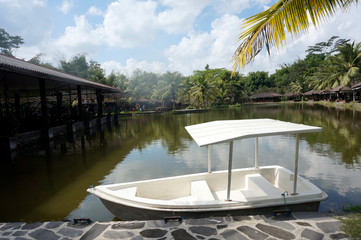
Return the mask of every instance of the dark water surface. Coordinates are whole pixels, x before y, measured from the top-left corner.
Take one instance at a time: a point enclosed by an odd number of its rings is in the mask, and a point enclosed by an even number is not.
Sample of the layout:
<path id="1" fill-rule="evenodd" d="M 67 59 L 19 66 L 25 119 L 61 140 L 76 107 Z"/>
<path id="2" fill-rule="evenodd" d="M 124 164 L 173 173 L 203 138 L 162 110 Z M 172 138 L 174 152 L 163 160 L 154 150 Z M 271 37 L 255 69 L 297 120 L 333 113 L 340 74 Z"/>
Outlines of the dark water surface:
<path id="1" fill-rule="evenodd" d="M 320 211 L 342 212 L 343 207 L 352 204 L 361 204 L 361 113 L 347 110 L 339 110 L 303 104 L 267 104 L 263 105 L 245 106 L 238 110 L 213 110 L 209 112 L 188 114 L 153 115 L 119 119 L 119 126 L 89 135 L 85 135 L 73 141 L 55 143 L 50 154 L 42 151 L 17 157 L 11 161 L 7 161 L 2 156 L 0 175 L 2 190 L 0 201 L 0 221 L 45 221 L 67 219 L 78 217 L 89 217 L 94 221 L 109 221 L 115 217 L 105 209 L 98 198 L 94 196 L 88 197 L 86 190 L 90 185 L 106 184 L 171 176 L 207 171 L 207 148 L 197 146 L 185 130 L 184 126 L 215 120 L 269 118 L 323 127 L 323 132 L 300 135 L 299 166 L 299 173 L 328 193 L 329 199 L 321 204 Z M 294 170 L 295 135 L 290 135 L 259 138 L 259 165 L 279 165 Z M 253 166 L 255 139 L 234 141 L 234 155 L 233 168 Z M 220 144 L 212 148 L 212 170 L 220 170 L 227 169 L 228 159 L 228 144 Z"/>

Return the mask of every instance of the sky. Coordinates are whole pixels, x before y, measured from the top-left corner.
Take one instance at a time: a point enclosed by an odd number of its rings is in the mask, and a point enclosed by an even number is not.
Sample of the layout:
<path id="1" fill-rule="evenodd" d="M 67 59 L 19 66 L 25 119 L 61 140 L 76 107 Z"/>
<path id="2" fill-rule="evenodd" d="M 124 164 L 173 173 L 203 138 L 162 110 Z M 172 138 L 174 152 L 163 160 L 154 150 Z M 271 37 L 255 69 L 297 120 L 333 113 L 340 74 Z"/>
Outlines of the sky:
<path id="1" fill-rule="evenodd" d="M 24 44 L 13 52 L 15 57 L 28 60 L 40 53 L 44 54 L 40 59 L 57 67 L 60 60 L 69 60 L 76 55 L 85 53 L 88 61 L 93 60 L 101 64 L 107 75 L 113 72 L 130 76 L 137 69 L 153 73 L 179 72 L 186 76 L 192 75 L 194 70 L 203 70 L 207 64 L 212 68 L 221 68 L 232 69 L 232 56 L 238 45 L 237 38 L 242 30 L 242 20 L 266 9 L 277 1 L 266 0 L 106 0 L 0 0 L 0 27 L 11 35 L 20 35 L 24 40 Z M 360 22 L 361 4 L 352 6 L 348 11 L 340 11 L 317 27 L 311 26 L 308 32 L 295 39 L 288 35 L 285 46 L 280 49 L 271 49 L 271 56 L 265 50 L 259 54 L 252 63 L 239 71 L 244 74 L 256 71 L 266 71 L 272 74 L 283 65 L 292 63 L 297 60 L 305 57 L 307 48 L 319 42 L 326 41 L 333 36 L 337 36 L 357 42 L 361 42 L 361 26 Z"/>

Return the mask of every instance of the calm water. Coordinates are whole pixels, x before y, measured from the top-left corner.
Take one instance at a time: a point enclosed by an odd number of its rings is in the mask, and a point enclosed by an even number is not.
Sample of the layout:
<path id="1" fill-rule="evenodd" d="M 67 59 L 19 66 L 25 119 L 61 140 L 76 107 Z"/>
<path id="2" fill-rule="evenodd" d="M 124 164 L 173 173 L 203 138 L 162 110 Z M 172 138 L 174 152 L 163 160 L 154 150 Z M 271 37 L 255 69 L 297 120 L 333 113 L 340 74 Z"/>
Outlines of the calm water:
<path id="1" fill-rule="evenodd" d="M 88 197 L 86 190 L 90 185 L 96 185 L 163 177 L 207 171 L 207 148 L 199 148 L 192 140 L 183 126 L 215 120 L 260 118 L 270 118 L 323 127 L 323 133 L 302 134 L 300 140 L 299 173 L 328 193 L 329 199 L 321 204 L 320 211 L 341 212 L 343 207 L 349 204 L 361 204 L 361 113 L 349 111 L 330 109 L 319 106 L 311 106 L 304 104 L 268 104 L 266 105 L 246 106 L 238 110 L 216 110 L 204 113 L 150 116 L 120 119 L 119 126 L 89 135 L 70 142 L 55 143 L 50 156 L 43 151 L 16 158 L 10 162 L 5 160 L 1 161 L 0 179 L 2 184 L 2 196 L 0 200 L 0 221 L 43 221 L 69 219 L 76 217 L 89 217 L 93 220 L 104 221 L 111 220 L 115 217 L 106 210 L 96 196 Z M 280 165 L 290 169 L 294 168 L 295 135 L 288 135 L 259 138 L 259 165 Z M 234 141 L 234 168 L 253 166 L 255 139 Z M 228 144 L 220 144 L 212 148 L 212 170 L 220 170 L 227 169 L 228 159 Z"/>

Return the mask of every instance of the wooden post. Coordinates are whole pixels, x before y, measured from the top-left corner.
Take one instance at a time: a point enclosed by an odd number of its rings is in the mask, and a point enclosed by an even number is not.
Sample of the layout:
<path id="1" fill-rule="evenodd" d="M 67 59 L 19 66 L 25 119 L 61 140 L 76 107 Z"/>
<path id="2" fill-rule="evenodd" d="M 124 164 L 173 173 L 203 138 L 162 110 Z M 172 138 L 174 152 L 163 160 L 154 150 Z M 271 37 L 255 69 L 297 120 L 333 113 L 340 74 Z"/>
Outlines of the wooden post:
<path id="1" fill-rule="evenodd" d="M 78 107 L 79 121 L 83 121 L 83 117 L 82 104 L 81 87 L 80 85 L 77 85 L 77 93 L 78 103 Z"/>
<path id="2" fill-rule="evenodd" d="M 63 95 L 61 91 L 58 91 L 56 96 L 57 102 L 57 110 L 58 118 L 61 118 L 62 116 L 62 97 Z"/>
<path id="3" fill-rule="evenodd" d="M 15 114 L 18 120 L 20 119 L 20 94 L 18 93 L 14 93 L 15 107 Z"/>
<path id="4" fill-rule="evenodd" d="M 230 196 L 231 186 L 231 182 L 232 166 L 233 150 L 233 141 L 230 141 L 229 148 L 229 156 L 228 173 L 228 178 L 227 193 L 227 197 L 226 201 L 231 201 Z"/>
<path id="5" fill-rule="evenodd" d="M 46 90 L 45 79 L 39 78 L 39 88 L 40 92 L 41 110 L 42 115 L 43 127 L 44 129 L 48 129 L 49 127 L 48 112 L 47 105 L 46 94 Z"/>
<path id="6" fill-rule="evenodd" d="M 9 116 L 9 112 L 8 99 L 8 89 L 7 80 L 5 76 L 7 75 L 5 74 L 3 75 L 4 83 L 4 95 L 5 111 L 5 115 L 8 116 Z"/>
<path id="7" fill-rule="evenodd" d="M 299 134 L 296 134 L 296 141 L 295 158 L 295 162 L 294 179 L 294 187 L 292 195 L 297 195 L 297 182 L 298 168 L 298 164 L 299 148 Z"/>
<path id="8" fill-rule="evenodd" d="M 97 100 L 98 110 L 98 118 L 102 118 L 103 116 L 103 95 L 102 95 L 100 90 L 98 88 L 96 91 Z"/>

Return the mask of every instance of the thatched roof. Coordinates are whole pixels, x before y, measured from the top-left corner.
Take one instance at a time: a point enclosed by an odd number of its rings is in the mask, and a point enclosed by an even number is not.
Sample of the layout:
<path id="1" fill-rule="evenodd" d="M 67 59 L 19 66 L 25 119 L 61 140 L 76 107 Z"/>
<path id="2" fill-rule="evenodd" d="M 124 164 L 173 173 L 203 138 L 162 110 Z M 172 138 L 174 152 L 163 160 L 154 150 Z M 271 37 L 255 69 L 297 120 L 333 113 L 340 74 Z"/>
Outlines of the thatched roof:
<path id="1" fill-rule="evenodd" d="M 282 97 L 283 95 L 276 93 L 270 92 L 266 92 L 268 93 L 261 93 L 255 94 L 250 97 L 252 99 L 268 98 L 273 98 Z"/>
<path id="2" fill-rule="evenodd" d="M 354 84 L 351 88 L 353 89 L 351 90 L 356 90 L 361 89 L 361 82 Z"/>
<path id="3" fill-rule="evenodd" d="M 308 92 L 302 94 L 305 96 L 319 95 L 324 91 L 322 90 L 309 90 L 311 91 L 306 91 Z"/>
<path id="4" fill-rule="evenodd" d="M 298 96 L 302 96 L 303 94 L 299 92 L 290 92 L 286 94 L 283 96 L 289 97 Z"/>

